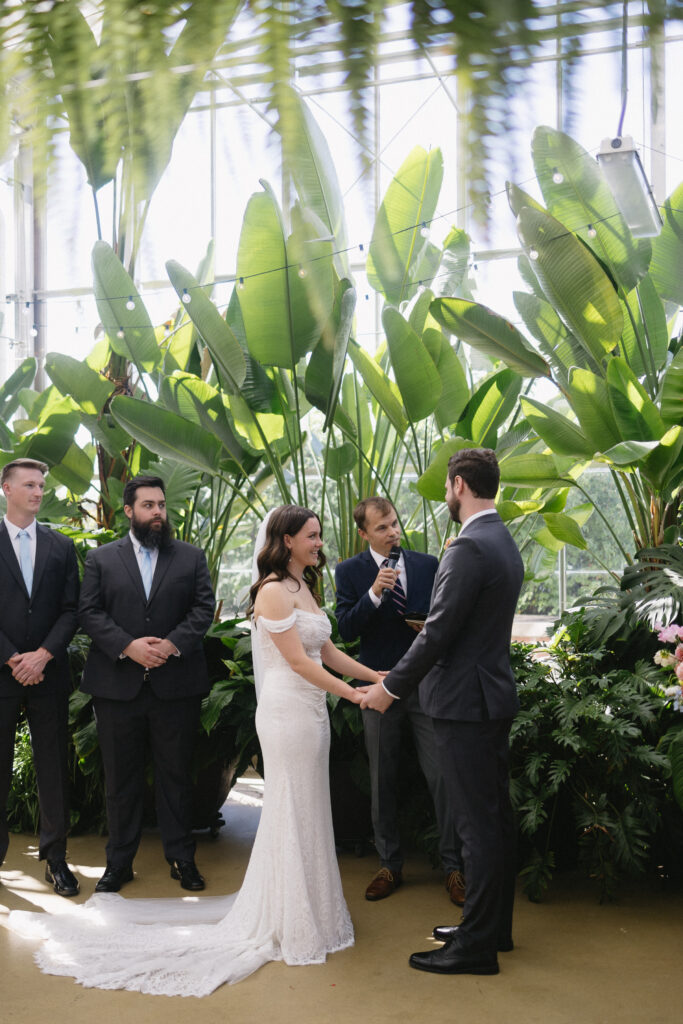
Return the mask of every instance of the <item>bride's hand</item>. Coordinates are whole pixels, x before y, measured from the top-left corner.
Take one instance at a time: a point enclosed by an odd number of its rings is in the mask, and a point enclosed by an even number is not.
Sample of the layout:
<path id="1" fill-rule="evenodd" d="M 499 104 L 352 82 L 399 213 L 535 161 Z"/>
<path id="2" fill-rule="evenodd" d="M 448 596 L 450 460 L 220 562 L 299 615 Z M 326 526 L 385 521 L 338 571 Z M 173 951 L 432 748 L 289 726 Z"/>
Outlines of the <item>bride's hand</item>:
<path id="1" fill-rule="evenodd" d="M 362 687 L 357 688 L 353 688 L 352 694 L 348 696 L 348 700 L 352 703 L 360 705 L 364 695 L 364 691 Z"/>

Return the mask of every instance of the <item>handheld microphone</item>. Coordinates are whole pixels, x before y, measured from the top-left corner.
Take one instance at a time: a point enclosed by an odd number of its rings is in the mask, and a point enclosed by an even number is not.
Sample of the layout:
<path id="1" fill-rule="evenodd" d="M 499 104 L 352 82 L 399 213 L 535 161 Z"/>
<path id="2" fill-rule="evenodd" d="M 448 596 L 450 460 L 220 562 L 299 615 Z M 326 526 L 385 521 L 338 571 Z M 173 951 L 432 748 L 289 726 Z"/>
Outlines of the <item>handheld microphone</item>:
<path id="1" fill-rule="evenodd" d="M 387 568 L 394 570 L 396 569 L 400 559 L 401 551 L 400 547 L 392 547 L 389 553 Z M 382 589 L 381 603 L 383 603 L 389 599 L 392 592 L 392 588 L 385 588 Z"/>

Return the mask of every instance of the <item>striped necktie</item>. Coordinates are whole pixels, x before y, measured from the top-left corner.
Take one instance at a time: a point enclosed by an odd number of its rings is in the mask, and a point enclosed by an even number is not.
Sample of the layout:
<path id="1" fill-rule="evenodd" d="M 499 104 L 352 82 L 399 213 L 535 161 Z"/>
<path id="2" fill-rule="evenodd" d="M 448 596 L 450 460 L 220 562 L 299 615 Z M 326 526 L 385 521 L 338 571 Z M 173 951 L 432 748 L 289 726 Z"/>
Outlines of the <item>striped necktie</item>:
<path id="1" fill-rule="evenodd" d="M 400 576 L 397 576 L 395 584 L 390 596 L 399 615 L 403 616 L 406 611 L 406 595 L 400 580 Z M 388 559 L 385 559 L 381 567 L 388 567 Z"/>

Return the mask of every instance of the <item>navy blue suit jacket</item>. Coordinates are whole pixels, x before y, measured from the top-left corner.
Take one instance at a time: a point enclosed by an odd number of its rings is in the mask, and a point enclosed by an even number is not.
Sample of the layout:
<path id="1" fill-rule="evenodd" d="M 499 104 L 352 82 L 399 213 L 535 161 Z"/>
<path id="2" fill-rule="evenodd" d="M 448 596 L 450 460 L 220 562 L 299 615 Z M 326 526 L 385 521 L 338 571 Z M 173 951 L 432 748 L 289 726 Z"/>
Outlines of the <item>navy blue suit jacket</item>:
<path id="1" fill-rule="evenodd" d="M 385 670 L 394 666 L 410 647 L 418 634 L 402 620 L 397 612 L 393 601 L 387 601 L 376 608 L 367 593 L 378 574 L 378 566 L 368 549 L 360 554 L 338 563 L 335 569 L 336 592 L 336 614 L 340 636 L 348 642 L 360 637 L 359 661 L 372 669 Z M 432 589 L 439 562 L 434 556 L 403 549 L 407 581 L 407 611 L 428 613 Z"/>

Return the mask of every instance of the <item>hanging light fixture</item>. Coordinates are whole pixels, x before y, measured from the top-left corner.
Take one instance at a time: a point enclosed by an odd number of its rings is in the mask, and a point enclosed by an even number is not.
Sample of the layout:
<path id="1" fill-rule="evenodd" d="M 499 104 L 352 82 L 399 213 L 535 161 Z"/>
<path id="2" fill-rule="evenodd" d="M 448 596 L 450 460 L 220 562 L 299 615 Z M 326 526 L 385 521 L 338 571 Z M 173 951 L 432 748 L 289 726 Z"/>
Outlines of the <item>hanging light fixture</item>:
<path id="1" fill-rule="evenodd" d="M 603 171 L 616 202 L 634 237 L 647 237 L 659 235 L 662 227 L 662 219 L 632 137 L 627 135 L 603 139 L 597 159 Z"/>

